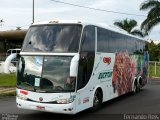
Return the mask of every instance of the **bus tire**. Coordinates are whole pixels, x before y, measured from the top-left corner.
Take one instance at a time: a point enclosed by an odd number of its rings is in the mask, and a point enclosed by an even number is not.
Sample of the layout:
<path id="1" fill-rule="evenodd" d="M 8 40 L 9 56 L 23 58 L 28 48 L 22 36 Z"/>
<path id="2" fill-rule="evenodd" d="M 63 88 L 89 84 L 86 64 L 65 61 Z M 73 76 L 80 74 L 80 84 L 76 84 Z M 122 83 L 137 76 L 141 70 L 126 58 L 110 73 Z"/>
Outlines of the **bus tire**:
<path id="1" fill-rule="evenodd" d="M 136 79 L 133 86 L 132 93 L 133 95 L 137 93 L 138 91 L 137 81 Z"/>
<path id="2" fill-rule="evenodd" d="M 99 89 L 97 89 L 94 94 L 93 101 L 93 108 L 92 106 L 91 111 L 97 111 L 100 107 L 102 103 L 102 91 Z"/>
<path id="3" fill-rule="evenodd" d="M 140 92 L 143 85 L 141 76 L 138 81 L 138 92 Z"/>

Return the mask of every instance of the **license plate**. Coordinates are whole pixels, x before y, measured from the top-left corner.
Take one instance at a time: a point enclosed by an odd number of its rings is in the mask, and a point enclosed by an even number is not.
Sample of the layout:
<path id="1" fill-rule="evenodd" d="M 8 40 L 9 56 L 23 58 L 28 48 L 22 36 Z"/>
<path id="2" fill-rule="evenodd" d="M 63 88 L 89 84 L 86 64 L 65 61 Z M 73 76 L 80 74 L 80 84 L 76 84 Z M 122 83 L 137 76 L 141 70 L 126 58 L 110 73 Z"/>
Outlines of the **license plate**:
<path id="1" fill-rule="evenodd" d="M 43 106 L 36 106 L 36 109 L 39 110 L 45 110 L 45 107 Z"/>

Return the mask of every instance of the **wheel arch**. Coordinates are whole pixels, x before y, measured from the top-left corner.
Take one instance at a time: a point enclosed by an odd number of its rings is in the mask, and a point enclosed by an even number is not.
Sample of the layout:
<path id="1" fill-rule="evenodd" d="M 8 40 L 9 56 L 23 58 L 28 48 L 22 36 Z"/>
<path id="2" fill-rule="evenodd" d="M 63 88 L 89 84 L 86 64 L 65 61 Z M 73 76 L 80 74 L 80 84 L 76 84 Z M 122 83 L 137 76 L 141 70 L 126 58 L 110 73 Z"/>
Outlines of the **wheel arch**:
<path id="1" fill-rule="evenodd" d="M 101 107 L 101 104 L 103 103 L 103 90 L 101 86 L 96 86 L 92 94 L 92 102 L 91 102 L 91 107 L 90 110 L 93 112 L 96 111 Z M 98 100 L 101 100 L 98 102 L 98 104 L 93 103 L 95 102 L 95 94 L 97 96 L 96 98 L 98 98 Z M 100 97 L 97 96 L 99 94 L 100 95 Z M 97 94 L 96 91 L 98 91 Z M 100 93 L 100 94 L 99 93 Z"/>
<path id="2" fill-rule="evenodd" d="M 97 86 L 96 86 L 92 94 L 92 100 L 91 105 L 92 103 L 91 107 L 92 105 L 93 107 L 93 101 L 94 95 L 97 90 L 101 92 L 102 96 L 102 103 L 103 101 L 104 96 L 103 98 L 104 94 L 103 96 L 103 90 L 101 86 L 99 85 Z"/>

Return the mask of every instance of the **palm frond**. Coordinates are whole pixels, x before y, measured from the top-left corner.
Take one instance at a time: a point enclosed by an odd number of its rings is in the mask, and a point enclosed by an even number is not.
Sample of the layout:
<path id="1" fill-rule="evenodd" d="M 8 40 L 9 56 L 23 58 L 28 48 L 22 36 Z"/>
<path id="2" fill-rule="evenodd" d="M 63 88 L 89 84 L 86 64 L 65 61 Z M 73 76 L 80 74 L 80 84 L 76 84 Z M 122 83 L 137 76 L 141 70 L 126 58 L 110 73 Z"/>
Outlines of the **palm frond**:
<path id="1" fill-rule="evenodd" d="M 160 17 L 160 5 L 159 7 L 155 7 L 151 9 L 150 10 L 148 13 L 147 18 L 154 19 L 158 17 L 159 15 Z"/>
<path id="2" fill-rule="evenodd" d="M 114 22 L 114 25 L 118 26 L 118 27 L 122 28 L 123 26 L 122 22 L 118 21 L 120 22 Z"/>
<path id="3" fill-rule="evenodd" d="M 150 32 L 153 27 L 155 27 L 159 22 L 160 24 L 160 2 L 157 0 L 148 0 L 144 2 L 143 2 L 140 7 L 140 10 L 145 10 L 149 9 L 149 11 L 146 19 L 142 22 L 141 26 L 141 30 L 143 30 L 146 32 L 144 33 Z"/>
<path id="4" fill-rule="evenodd" d="M 145 34 L 140 30 L 136 29 L 132 31 L 131 34 L 134 35 L 141 37 L 143 37 L 147 34 Z"/>
<path id="5" fill-rule="evenodd" d="M 132 29 L 136 26 L 137 26 L 137 22 L 135 20 L 131 19 L 132 20 L 125 19 L 125 20 L 114 22 L 114 26 L 115 25 L 124 30 L 128 32 L 129 33 L 130 33 Z"/>
<path id="6" fill-rule="evenodd" d="M 146 10 L 154 7 L 158 4 L 160 4 L 160 2 L 156 0 L 148 0 L 144 2 L 140 5 L 140 10 Z"/>
<path id="7" fill-rule="evenodd" d="M 156 18 L 158 19 L 155 19 L 149 22 L 146 27 L 147 28 L 146 31 L 151 31 L 153 28 L 154 27 L 160 23 L 160 18 Z"/>
<path id="8" fill-rule="evenodd" d="M 155 18 L 157 19 L 148 20 L 147 18 L 141 25 L 141 30 L 144 30 L 145 32 L 146 33 L 151 31 L 156 25 L 160 23 L 160 18 Z"/>
<path id="9" fill-rule="evenodd" d="M 146 27 L 150 21 L 150 18 L 146 18 L 141 24 L 141 30 L 145 30 L 146 32 Z"/>

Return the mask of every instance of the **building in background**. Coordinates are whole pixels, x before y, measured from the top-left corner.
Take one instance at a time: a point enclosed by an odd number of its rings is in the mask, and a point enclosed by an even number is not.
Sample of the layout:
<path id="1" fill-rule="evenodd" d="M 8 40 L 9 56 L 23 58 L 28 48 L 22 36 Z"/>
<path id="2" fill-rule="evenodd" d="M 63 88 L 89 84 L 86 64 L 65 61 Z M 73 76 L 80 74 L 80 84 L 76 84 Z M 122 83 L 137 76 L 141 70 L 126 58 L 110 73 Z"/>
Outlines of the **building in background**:
<path id="1" fill-rule="evenodd" d="M 19 29 L 15 30 L 1 31 L 0 32 L 0 61 L 4 61 L 6 58 L 6 53 L 8 49 L 10 49 L 21 48 L 24 38 L 27 32 L 27 29 L 23 30 Z"/>

